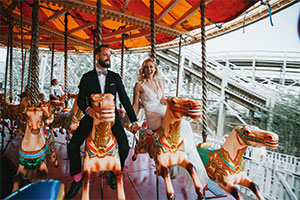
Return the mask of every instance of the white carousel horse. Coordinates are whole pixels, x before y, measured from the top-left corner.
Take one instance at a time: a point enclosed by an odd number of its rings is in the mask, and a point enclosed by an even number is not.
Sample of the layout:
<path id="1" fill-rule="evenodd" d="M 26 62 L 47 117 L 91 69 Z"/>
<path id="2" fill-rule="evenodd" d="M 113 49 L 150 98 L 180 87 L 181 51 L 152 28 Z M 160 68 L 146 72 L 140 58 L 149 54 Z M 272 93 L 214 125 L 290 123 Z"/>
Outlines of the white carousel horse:
<path id="1" fill-rule="evenodd" d="M 125 196 L 123 184 L 123 178 L 119 156 L 118 151 L 118 147 L 116 139 L 112 132 L 111 127 L 113 126 L 115 118 L 115 107 L 114 96 L 111 94 L 92 94 L 91 96 L 93 109 L 96 111 L 93 120 L 93 127 L 86 141 L 86 148 L 85 153 L 83 170 L 85 175 L 84 178 L 82 194 L 82 199 L 89 199 L 89 181 L 90 177 L 93 172 L 108 171 L 112 171 L 116 175 L 117 179 L 117 193 L 118 199 L 125 199 Z"/>
<path id="2" fill-rule="evenodd" d="M 143 126 L 142 129 L 146 134 L 140 134 L 139 139 L 135 148 L 135 153 L 133 157 L 134 161 L 137 157 L 137 153 L 142 153 L 149 152 L 150 157 L 154 158 L 157 171 L 157 174 L 163 177 L 166 185 L 166 191 L 168 199 L 174 199 L 175 195 L 170 176 L 168 169 L 169 166 L 179 165 L 186 169 L 192 178 L 194 184 L 195 190 L 199 198 L 204 197 L 201 191 L 205 186 L 201 185 L 197 174 L 193 165 L 188 159 L 186 154 L 184 150 L 184 141 L 180 135 L 181 119 L 182 121 L 183 116 L 190 117 L 193 119 L 196 119 L 200 117 L 200 110 L 201 106 L 197 101 L 191 100 L 183 97 L 173 98 L 167 98 L 167 108 L 165 116 L 161 127 L 157 129 L 154 133 L 147 132 Z"/>
<path id="3" fill-rule="evenodd" d="M 18 167 L 17 173 L 14 178 L 13 191 L 18 190 L 20 183 L 30 169 L 37 170 L 37 175 L 38 179 L 43 180 L 47 178 L 48 168 L 48 161 L 54 162 L 56 167 L 58 167 L 58 163 L 55 152 L 53 140 L 45 136 L 43 128 L 44 128 L 44 118 L 49 116 L 45 108 L 31 107 L 26 110 L 26 115 L 28 118 L 25 131 L 24 137 L 21 143 L 19 151 L 19 159 L 20 163 Z"/>
<path id="4" fill-rule="evenodd" d="M 210 178 L 215 179 L 220 187 L 224 189 L 233 195 L 237 199 L 244 199 L 236 185 L 239 184 L 248 188 L 254 192 L 258 199 L 264 199 L 264 198 L 257 184 L 252 181 L 247 177 L 247 173 L 245 171 L 243 156 L 248 146 L 265 146 L 271 149 L 277 149 L 279 140 L 278 135 L 272 132 L 262 130 L 257 127 L 253 126 L 245 125 L 235 127 L 228 137 L 223 145 L 220 149 L 214 149 L 210 147 L 204 147 L 202 148 L 198 147 L 198 151 L 205 167 Z"/>

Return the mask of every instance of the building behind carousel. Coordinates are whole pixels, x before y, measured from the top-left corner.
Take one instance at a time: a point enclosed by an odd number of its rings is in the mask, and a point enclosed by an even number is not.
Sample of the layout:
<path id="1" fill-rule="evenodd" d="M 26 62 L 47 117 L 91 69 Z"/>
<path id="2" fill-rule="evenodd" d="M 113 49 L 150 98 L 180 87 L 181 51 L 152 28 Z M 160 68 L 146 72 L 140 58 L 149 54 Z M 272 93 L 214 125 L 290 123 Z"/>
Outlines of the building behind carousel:
<path id="1" fill-rule="evenodd" d="M 246 163 L 246 169 L 249 177 L 253 179 L 259 186 L 267 199 L 300 199 L 300 144 L 299 140 L 300 114 L 300 52 L 246 52 L 230 52 L 212 53 L 208 55 L 208 82 L 209 90 L 207 111 L 209 124 L 208 131 L 209 131 L 208 142 L 218 149 L 234 126 L 241 124 L 249 124 L 257 126 L 263 129 L 272 131 L 278 134 L 280 138 L 280 144 L 279 149 L 275 151 L 254 147 L 249 147 L 244 156 Z M 182 68 L 177 75 L 178 49 L 168 49 L 157 51 L 161 76 L 164 86 L 166 96 L 176 96 L 176 85 L 179 79 L 178 95 L 201 101 L 202 88 L 201 83 L 201 60 L 196 53 L 197 49 L 192 46 L 183 47 L 181 59 Z M 73 93 L 78 92 L 78 85 L 82 74 L 92 69 L 93 65 L 93 55 L 75 53 L 68 56 L 68 90 Z M 143 60 L 149 57 L 149 53 L 133 53 L 127 52 L 124 56 L 124 64 L 123 79 L 126 90 L 132 99 L 134 85 L 137 80 L 137 72 Z M 51 52 L 47 50 L 39 53 L 39 69 L 40 91 L 45 93 L 49 97 L 51 66 Z M 22 67 L 21 54 L 20 50 L 13 50 L 13 101 L 18 104 L 21 87 Z M 53 77 L 58 79 L 62 86 L 64 82 L 64 54 L 55 52 Z M 202 142 L 201 131 L 201 120 L 197 121 L 191 121 L 194 131 L 196 144 Z M 113 54 L 112 59 L 112 70 L 119 73 L 121 69 L 121 58 L 120 54 Z M 253 199 L 253 193 L 247 189 L 241 187 L 241 191 Z M 24 83 L 27 83 L 28 55 L 25 66 Z M 4 73 L 0 73 L 0 81 L 1 91 L 3 91 L 4 79 Z M 134 138 L 129 138 L 130 145 L 134 147 Z M 129 133 L 128 137 L 133 137 Z M 72 99 L 69 104 L 72 105 Z"/>

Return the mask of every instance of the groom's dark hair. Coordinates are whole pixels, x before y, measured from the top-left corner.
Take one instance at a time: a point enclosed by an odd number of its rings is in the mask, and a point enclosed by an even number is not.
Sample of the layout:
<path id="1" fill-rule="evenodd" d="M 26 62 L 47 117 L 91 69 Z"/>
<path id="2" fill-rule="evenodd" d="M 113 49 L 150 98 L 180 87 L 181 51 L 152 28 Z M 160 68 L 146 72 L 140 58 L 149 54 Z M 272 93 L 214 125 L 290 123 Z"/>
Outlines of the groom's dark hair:
<path id="1" fill-rule="evenodd" d="M 109 48 L 110 49 L 109 45 L 105 44 L 103 44 L 94 49 L 94 55 L 97 55 L 95 54 L 100 53 L 102 48 Z"/>

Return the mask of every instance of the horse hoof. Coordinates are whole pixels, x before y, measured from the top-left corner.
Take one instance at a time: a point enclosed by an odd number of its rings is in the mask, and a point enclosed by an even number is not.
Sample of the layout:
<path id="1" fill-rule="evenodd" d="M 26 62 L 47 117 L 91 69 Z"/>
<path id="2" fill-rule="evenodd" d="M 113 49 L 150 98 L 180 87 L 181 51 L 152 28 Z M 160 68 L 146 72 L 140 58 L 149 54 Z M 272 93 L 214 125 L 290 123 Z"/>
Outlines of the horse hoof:
<path id="1" fill-rule="evenodd" d="M 168 194 L 167 197 L 169 200 L 174 200 L 175 198 L 175 194 L 173 192 L 172 194 Z"/>

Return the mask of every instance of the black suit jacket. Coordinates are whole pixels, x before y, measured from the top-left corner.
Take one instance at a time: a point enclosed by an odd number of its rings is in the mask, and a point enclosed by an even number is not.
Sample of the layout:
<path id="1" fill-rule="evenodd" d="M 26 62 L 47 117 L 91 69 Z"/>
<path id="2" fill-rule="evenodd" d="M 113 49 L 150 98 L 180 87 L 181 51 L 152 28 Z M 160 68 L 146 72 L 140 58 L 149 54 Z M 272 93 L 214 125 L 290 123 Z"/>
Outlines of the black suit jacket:
<path id="1" fill-rule="evenodd" d="M 80 109 L 86 114 L 85 111 L 89 105 L 91 108 L 91 94 L 94 94 L 101 93 L 100 85 L 98 79 L 97 73 L 95 69 L 93 70 L 88 72 L 83 75 L 80 82 L 79 87 L 78 85 L 79 89 L 78 99 L 77 103 Z M 113 94 L 115 98 L 114 98 L 116 101 L 116 93 L 118 93 L 119 98 L 123 106 L 126 111 L 129 118 L 131 122 L 133 122 L 137 121 L 137 119 L 133 109 L 131 105 L 131 103 L 125 90 L 121 78 L 117 73 L 110 71 L 108 71 L 108 73 L 106 77 L 105 88 L 104 94 L 105 93 L 109 93 Z M 116 116 L 115 123 L 121 124 L 117 109 L 116 110 Z"/>

